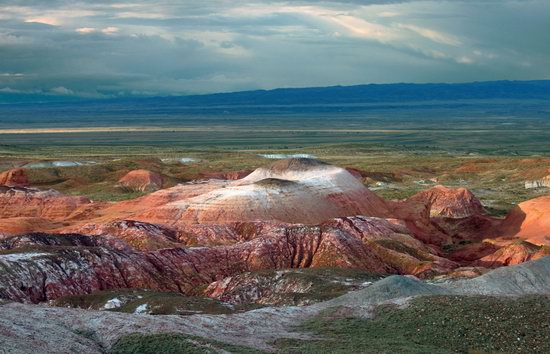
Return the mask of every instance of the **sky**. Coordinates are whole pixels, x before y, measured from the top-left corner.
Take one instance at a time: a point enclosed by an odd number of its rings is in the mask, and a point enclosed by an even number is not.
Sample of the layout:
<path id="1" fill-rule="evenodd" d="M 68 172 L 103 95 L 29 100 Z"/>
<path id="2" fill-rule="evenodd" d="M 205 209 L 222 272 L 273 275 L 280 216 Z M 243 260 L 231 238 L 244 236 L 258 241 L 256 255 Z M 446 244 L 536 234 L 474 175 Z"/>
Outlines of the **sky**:
<path id="1" fill-rule="evenodd" d="M 99 98 L 103 97 L 176 95 L 278 88 L 405 82 L 464 82 L 473 81 L 550 79 L 550 0 L 414 1 L 367 0 L 315 1 L 170 0 L 98 1 L 30 0 L 26 1 L 0 0 L 0 93 L 37 94 Z"/>

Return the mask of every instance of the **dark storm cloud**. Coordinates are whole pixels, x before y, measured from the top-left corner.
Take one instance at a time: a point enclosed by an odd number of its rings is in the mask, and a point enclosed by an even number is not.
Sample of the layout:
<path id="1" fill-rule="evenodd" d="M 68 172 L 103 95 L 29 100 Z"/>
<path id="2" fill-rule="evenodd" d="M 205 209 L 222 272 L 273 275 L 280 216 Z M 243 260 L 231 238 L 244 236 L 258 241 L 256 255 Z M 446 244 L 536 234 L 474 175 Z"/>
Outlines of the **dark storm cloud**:
<path id="1" fill-rule="evenodd" d="M 125 95 L 164 95 L 279 87 L 366 83 L 371 82 L 447 82 L 504 79 L 550 79 L 550 42 L 545 38 L 550 31 L 550 4 L 546 1 L 316 1 L 181 1 L 155 0 L 78 2 L 55 0 L 51 1 L 0 1 L 0 92 L 36 92 L 94 97 Z"/>

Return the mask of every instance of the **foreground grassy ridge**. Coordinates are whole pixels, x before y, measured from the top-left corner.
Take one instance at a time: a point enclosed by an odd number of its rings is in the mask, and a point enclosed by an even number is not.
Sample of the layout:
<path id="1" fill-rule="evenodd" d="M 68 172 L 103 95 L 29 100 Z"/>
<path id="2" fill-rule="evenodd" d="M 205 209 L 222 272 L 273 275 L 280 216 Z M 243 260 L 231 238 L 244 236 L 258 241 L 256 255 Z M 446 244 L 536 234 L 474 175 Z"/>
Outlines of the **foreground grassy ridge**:
<path id="1" fill-rule="evenodd" d="M 290 353 L 452 353 L 483 352 L 550 353 L 550 304 L 548 296 L 530 296 L 519 298 L 502 298 L 483 296 L 432 296 L 414 299 L 406 309 L 399 309 L 393 305 L 382 306 L 376 309 L 374 319 L 362 319 L 350 317 L 354 310 L 340 308 L 328 310 L 301 326 L 300 330 L 311 332 L 320 339 L 310 341 L 281 340 L 276 343 L 281 352 Z"/>
<path id="2" fill-rule="evenodd" d="M 179 334 L 169 333 L 145 335 L 136 333 L 121 338 L 110 350 L 108 354 L 159 354 L 163 353 L 178 354 L 202 354 L 219 353 L 221 350 L 232 353 L 253 354 L 263 352 L 249 348 L 226 344 L 213 341 L 208 341 L 202 338 L 195 337 Z"/>

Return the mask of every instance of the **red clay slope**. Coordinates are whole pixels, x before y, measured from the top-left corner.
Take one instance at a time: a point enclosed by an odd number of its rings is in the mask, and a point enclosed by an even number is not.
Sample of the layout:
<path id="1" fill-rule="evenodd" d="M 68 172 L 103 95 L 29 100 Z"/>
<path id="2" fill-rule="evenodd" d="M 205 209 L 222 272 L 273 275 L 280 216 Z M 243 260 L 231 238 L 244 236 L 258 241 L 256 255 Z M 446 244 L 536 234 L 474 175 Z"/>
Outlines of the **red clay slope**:
<path id="1" fill-rule="evenodd" d="M 498 236 L 518 237 L 531 243 L 539 245 L 550 245 L 550 196 L 545 196 L 529 200 L 519 204 L 514 208 L 510 212 L 498 230 Z"/>

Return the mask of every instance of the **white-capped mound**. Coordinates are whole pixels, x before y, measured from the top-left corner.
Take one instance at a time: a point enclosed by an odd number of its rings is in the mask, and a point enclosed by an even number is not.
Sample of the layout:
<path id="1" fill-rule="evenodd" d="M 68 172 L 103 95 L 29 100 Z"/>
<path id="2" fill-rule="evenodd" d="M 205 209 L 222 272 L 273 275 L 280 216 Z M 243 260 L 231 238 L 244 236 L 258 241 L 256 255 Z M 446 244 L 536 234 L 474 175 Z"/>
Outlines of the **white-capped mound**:
<path id="1" fill-rule="evenodd" d="M 314 224 L 336 217 L 355 215 L 380 216 L 385 217 L 389 215 L 385 202 L 344 169 L 311 159 L 288 159 L 275 162 L 267 167 L 259 168 L 245 178 L 231 183 L 224 188 L 220 188 L 192 198 L 173 202 L 141 215 L 142 219 L 168 224 L 181 223 L 225 223 L 237 221 L 268 220 L 297 223 Z"/>

